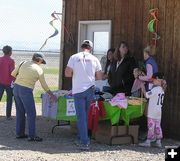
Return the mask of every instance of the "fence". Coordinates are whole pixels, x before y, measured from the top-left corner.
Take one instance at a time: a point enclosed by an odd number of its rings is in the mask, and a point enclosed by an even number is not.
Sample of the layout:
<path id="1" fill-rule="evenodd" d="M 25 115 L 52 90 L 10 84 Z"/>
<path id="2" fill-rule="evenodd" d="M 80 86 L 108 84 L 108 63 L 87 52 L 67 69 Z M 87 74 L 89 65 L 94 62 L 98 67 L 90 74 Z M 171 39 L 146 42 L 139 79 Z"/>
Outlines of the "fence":
<path id="1" fill-rule="evenodd" d="M 49 51 L 45 51 L 42 53 L 46 56 L 45 57 L 47 63 L 46 65 L 42 65 L 43 70 L 44 68 L 45 78 L 48 85 L 51 90 L 56 90 L 58 89 L 59 77 L 59 67 L 60 53 L 56 52 Z M 15 63 L 16 65 L 25 60 L 31 60 L 33 53 L 37 51 L 18 50 L 14 50 L 16 51 L 13 51 L 12 57 L 15 61 Z M 38 81 L 35 86 L 34 93 L 35 100 L 37 103 L 41 102 L 41 98 L 40 100 L 41 95 L 44 91 L 41 86 L 39 82 L 40 81 Z M 2 50 L 0 50 L 0 56 L 2 56 Z M 5 101 L 5 97 L 7 96 L 4 96 L 2 100 L 3 101 Z"/>

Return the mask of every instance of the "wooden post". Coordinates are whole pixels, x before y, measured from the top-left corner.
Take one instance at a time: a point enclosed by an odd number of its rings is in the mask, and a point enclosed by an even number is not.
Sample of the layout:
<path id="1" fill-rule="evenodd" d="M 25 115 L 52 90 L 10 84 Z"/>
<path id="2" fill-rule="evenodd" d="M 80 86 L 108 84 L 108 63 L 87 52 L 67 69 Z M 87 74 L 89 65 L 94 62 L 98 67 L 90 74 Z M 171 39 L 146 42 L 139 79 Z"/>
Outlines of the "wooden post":
<path id="1" fill-rule="evenodd" d="M 59 69 L 59 85 L 58 83 L 59 89 L 62 89 L 62 83 L 63 77 L 62 79 L 63 75 L 63 64 L 64 50 L 64 29 L 65 15 L 65 0 L 63 0 L 62 3 L 62 14 L 61 29 L 61 37 L 60 50 L 60 54 Z"/>

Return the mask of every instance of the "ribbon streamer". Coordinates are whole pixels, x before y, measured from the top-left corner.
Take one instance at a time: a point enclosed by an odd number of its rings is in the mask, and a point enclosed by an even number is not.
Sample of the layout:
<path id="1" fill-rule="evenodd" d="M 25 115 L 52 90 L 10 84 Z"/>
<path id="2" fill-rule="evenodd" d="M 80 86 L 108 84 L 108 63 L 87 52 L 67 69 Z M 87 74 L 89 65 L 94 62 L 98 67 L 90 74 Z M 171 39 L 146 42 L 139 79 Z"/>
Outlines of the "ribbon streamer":
<path id="1" fill-rule="evenodd" d="M 158 28 L 158 23 L 159 21 L 157 17 L 158 17 L 158 13 L 159 9 L 158 8 L 154 8 L 155 7 L 155 3 L 154 5 L 155 1 L 153 4 L 153 1 L 149 0 L 150 4 L 150 8 L 149 12 L 153 19 L 150 20 L 147 27 L 149 32 L 153 34 L 154 36 L 152 39 L 154 40 L 154 44 L 156 47 L 157 40 L 161 38 L 160 37 L 157 32 Z M 152 8 L 153 7 L 153 10 Z"/>
<path id="2" fill-rule="evenodd" d="M 43 49 L 46 44 L 48 40 L 49 39 L 57 35 L 58 35 L 59 31 L 58 30 L 54 25 L 54 21 L 59 20 L 60 20 L 59 16 L 57 15 L 61 15 L 61 13 L 57 13 L 54 11 L 51 15 L 53 18 L 53 20 L 48 23 L 55 29 L 53 30 L 55 30 L 53 34 L 48 37 L 40 48 L 39 50 L 42 50 L 42 47 Z"/>
<path id="3" fill-rule="evenodd" d="M 158 14 L 158 8 L 156 8 L 151 10 L 150 11 L 151 16 L 155 19 L 152 19 L 148 24 L 148 31 L 154 34 L 156 36 L 152 39 L 156 40 L 160 39 L 160 36 L 158 35 L 156 30 L 158 30 L 153 27 L 156 25 L 158 24 L 156 23 L 160 20 L 158 20 L 156 15 Z"/>

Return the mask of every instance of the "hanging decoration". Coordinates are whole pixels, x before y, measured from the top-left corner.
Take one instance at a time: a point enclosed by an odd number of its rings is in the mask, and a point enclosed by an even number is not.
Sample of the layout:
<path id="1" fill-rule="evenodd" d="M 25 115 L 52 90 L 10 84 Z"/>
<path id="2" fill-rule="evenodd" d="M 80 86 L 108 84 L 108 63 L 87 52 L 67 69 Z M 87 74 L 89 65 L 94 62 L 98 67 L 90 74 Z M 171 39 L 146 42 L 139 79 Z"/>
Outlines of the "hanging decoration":
<path id="1" fill-rule="evenodd" d="M 161 39 L 160 38 L 160 36 L 158 34 L 158 23 L 159 25 L 158 15 L 159 9 L 157 8 L 153 8 L 155 7 L 155 3 L 154 0 L 149 0 L 150 8 L 149 12 L 150 16 L 150 20 L 147 27 L 149 32 L 153 34 L 153 39 L 152 37 L 153 41 L 153 44 L 156 48 L 157 42 L 157 40 Z"/>
<path id="2" fill-rule="evenodd" d="M 62 21 L 59 16 L 60 15 L 62 15 L 62 13 L 58 13 L 54 11 L 51 15 L 53 18 L 53 20 L 48 23 L 54 28 L 54 33 L 48 37 L 40 48 L 39 50 L 41 51 L 45 46 L 47 43 L 48 39 L 49 39 L 57 35 L 58 35 L 59 31 L 58 30 L 54 25 L 54 22 L 57 20 L 61 21 L 62 24 Z M 64 24 L 63 25 L 64 29 L 66 34 L 67 34 L 67 41 L 66 39 L 67 43 L 74 44 L 74 40 L 71 31 L 70 33 Z"/>
<path id="3" fill-rule="evenodd" d="M 53 30 L 55 30 L 53 34 L 48 37 L 40 48 L 39 50 L 42 50 L 46 44 L 48 40 L 49 39 L 57 35 L 58 35 L 59 31 L 58 30 L 54 25 L 54 21 L 59 20 L 60 20 L 59 16 L 57 15 L 61 15 L 61 13 L 57 13 L 54 11 L 51 15 L 53 18 L 53 20 L 48 23 L 55 29 Z"/>

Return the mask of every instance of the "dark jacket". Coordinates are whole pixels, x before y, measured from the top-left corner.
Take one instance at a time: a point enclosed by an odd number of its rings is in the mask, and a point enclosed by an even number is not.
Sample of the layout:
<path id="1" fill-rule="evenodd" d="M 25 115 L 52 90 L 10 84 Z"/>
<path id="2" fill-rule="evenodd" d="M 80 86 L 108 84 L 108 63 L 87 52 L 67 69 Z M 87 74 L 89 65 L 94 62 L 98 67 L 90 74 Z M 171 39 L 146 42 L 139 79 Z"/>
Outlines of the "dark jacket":
<path id="1" fill-rule="evenodd" d="M 131 89 L 134 81 L 133 70 L 136 66 L 136 63 L 134 58 L 129 56 L 126 56 L 123 60 L 121 64 L 119 65 L 117 69 L 116 70 L 117 62 L 118 61 L 115 61 L 113 62 L 109 72 L 108 79 L 108 81 L 110 85 L 111 89 L 111 93 L 114 94 L 121 92 L 125 93 L 127 95 L 131 95 Z"/>

